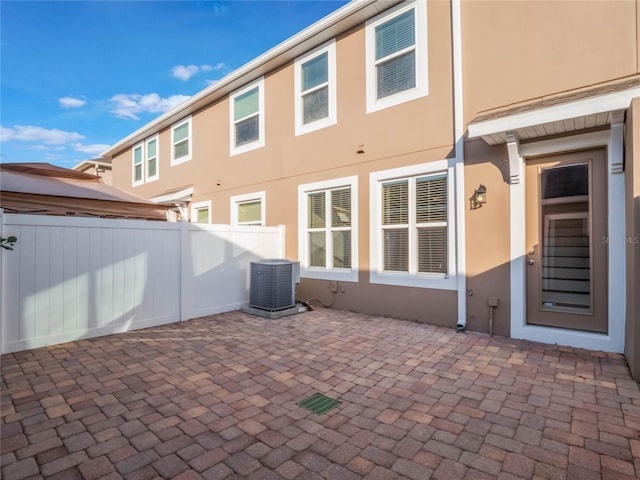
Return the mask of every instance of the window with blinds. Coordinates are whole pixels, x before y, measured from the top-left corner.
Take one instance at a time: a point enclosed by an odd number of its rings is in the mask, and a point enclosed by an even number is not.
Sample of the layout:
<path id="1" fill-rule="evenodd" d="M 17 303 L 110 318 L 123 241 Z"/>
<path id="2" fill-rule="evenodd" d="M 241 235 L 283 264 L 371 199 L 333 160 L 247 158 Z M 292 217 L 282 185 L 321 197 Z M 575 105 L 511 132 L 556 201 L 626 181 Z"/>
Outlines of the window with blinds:
<path id="1" fill-rule="evenodd" d="M 146 180 L 149 181 L 154 180 L 158 178 L 158 153 L 157 144 L 158 142 L 157 137 L 146 141 Z"/>
<path id="2" fill-rule="evenodd" d="M 251 201 L 241 202 L 237 204 L 237 221 L 239 225 L 262 225 L 262 202 L 260 199 Z"/>
<path id="3" fill-rule="evenodd" d="M 191 159 L 191 118 L 186 119 L 171 127 L 171 140 L 172 144 L 171 151 L 171 164 L 177 164 Z"/>
<path id="4" fill-rule="evenodd" d="M 413 9 L 395 17 L 379 26 L 375 30 L 375 53 L 377 88 L 377 99 L 382 98 L 416 87 L 415 13 Z"/>
<path id="5" fill-rule="evenodd" d="M 139 145 L 133 148 L 133 158 L 132 162 L 133 168 L 133 186 L 143 183 L 143 145 Z"/>
<path id="6" fill-rule="evenodd" d="M 382 194 L 382 250 L 383 270 L 387 272 L 401 272 L 411 274 L 447 274 L 447 174 L 438 174 L 383 182 L 381 186 Z"/>
<path id="7" fill-rule="evenodd" d="M 199 223 L 209 223 L 209 209 L 207 208 L 200 208 L 196 210 L 196 222 Z"/>
<path id="8" fill-rule="evenodd" d="M 351 269 L 351 188 L 347 187 L 307 193 L 307 215 L 308 263 L 309 267 L 317 267 L 327 269 Z"/>
<path id="9" fill-rule="evenodd" d="M 211 223 L 211 201 L 205 201 L 201 202 L 191 203 L 191 212 L 190 221 L 196 223 L 203 223 L 207 224 Z"/>
<path id="10" fill-rule="evenodd" d="M 428 95 L 427 9 L 425 1 L 407 1 L 367 21 L 365 25 L 366 75 L 367 114 Z"/>

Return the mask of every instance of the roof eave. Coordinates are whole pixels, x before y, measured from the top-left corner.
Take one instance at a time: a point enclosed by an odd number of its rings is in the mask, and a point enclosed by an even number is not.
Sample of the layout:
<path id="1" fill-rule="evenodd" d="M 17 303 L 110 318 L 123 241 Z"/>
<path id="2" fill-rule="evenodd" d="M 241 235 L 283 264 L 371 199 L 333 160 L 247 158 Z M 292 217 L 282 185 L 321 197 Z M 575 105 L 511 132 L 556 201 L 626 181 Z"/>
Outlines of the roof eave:
<path id="1" fill-rule="evenodd" d="M 183 118 L 200 110 L 244 85 L 293 60 L 303 53 L 348 30 L 403 0 L 388 0 L 381 2 L 374 0 L 353 0 L 347 4 L 283 42 L 199 92 L 175 108 L 153 120 L 107 149 L 101 156 L 109 158 L 141 141 L 151 134 L 168 127 Z"/>

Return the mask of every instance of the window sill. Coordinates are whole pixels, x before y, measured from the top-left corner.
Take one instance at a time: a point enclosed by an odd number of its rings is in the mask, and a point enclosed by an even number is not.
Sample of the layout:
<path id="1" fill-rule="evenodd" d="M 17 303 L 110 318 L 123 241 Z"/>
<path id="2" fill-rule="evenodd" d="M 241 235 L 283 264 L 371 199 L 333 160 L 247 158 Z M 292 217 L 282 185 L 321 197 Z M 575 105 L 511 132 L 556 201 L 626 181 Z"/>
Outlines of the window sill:
<path id="1" fill-rule="evenodd" d="M 230 156 L 233 156 L 248 152 L 256 149 L 264 147 L 265 143 L 264 140 L 259 140 L 243 145 L 239 147 L 232 147 L 230 152 Z"/>
<path id="2" fill-rule="evenodd" d="M 191 160 L 192 158 L 191 154 L 177 159 L 172 159 L 171 162 L 171 166 L 173 166 L 181 164 Z"/>
<path id="3" fill-rule="evenodd" d="M 323 280 L 327 280 L 349 282 L 358 282 L 358 270 L 332 270 L 308 268 L 302 267 L 300 276 L 303 278 Z"/>
<path id="4" fill-rule="evenodd" d="M 457 290 L 457 283 L 455 277 L 434 274 L 430 275 L 426 274 L 422 275 L 413 275 L 398 273 L 392 273 L 370 272 L 370 283 L 377 284 L 400 286 L 409 287 L 424 288 L 446 290 Z"/>

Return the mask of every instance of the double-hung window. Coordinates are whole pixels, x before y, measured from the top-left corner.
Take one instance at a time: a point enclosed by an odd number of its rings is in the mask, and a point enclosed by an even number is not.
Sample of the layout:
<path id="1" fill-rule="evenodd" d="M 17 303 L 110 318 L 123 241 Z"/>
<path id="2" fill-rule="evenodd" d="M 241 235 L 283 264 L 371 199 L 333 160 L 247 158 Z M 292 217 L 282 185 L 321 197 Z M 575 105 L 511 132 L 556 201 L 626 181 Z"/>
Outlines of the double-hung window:
<path id="1" fill-rule="evenodd" d="M 265 191 L 255 193 L 236 196 L 230 198 L 231 206 L 231 223 L 234 225 L 265 225 Z"/>
<path id="2" fill-rule="evenodd" d="M 156 136 L 145 141 L 146 159 L 146 169 L 145 167 L 146 181 L 148 182 L 156 180 L 159 178 L 158 163 L 159 158 L 158 149 L 158 137 Z"/>
<path id="3" fill-rule="evenodd" d="M 427 33 L 426 16 L 426 0 L 414 0 L 400 5 L 368 21 L 365 28 L 367 72 L 366 78 L 367 88 L 367 113 L 371 112 L 428 95 Z"/>
<path id="4" fill-rule="evenodd" d="M 455 266 L 455 244 L 451 226 L 454 218 L 453 171 L 446 160 L 371 174 L 372 189 L 371 208 L 371 237 L 372 241 L 371 256 L 371 283 L 381 283 L 449 289 L 456 288 L 451 279 Z"/>
<path id="5" fill-rule="evenodd" d="M 190 160 L 192 157 L 192 150 L 191 119 L 190 117 L 176 124 L 171 127 L 171 142 L 172 146 L 171 155 L 171 164 L 174 165 Z"/>
<path id="6" fill-rule="evenodd" d="M 301 273 L 302 277 L 348 281 L 358 281 L 357 262 L 357 177 L 349 177 L 335 180 L 299 186 L 299 257 L 302 269 Z"/>
<path id="7" fill-rule="evenodd" d="M 230 99 L 230 135 L 231 155 L 238 154 L 264 146 L 264 78 L 252 84 L 233 94 Z"/>
<path id="8" fill-rule="evenodd" d="M 132 185 L 136 186 L 140 185 L 144 183 L 144 166 L 143 162 L 144 146 L 143 144 L 139 144 L 134 147 L 132 151 Z"/>
<path id="9" fill-rule="evenodd" d="M 336 106 L 336 48 L 334 39 L 309 53 L 295 60 L 294 64 L 296 135 L 307 133 L 337 123 Z"/>

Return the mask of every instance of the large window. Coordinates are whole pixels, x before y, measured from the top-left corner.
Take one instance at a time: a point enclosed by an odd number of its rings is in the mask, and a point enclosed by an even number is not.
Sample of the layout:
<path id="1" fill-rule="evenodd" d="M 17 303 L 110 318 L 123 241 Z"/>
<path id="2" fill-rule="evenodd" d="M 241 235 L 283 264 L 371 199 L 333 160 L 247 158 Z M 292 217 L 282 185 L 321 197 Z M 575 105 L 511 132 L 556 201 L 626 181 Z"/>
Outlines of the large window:
<path id="1" fill-rule="evenodd" d="M 143 155 L 144 145 L 140 144 L 133 148 L 132 155 L 132 185 L 135 186 L 140 185 L 144 183 L 144 174 Z"/>
<path id="2" fill-rule="evenodd" d="M 428 89 L 426 2 L 419 0 L 412 2 L 407 2 L 367 22 L 365 27 L 367 67 L 367 112 L 371 112 L 427 95 Z"/>
<path id="3" fill-rule="evenodd" d="M 231 223 L 234 225 L 265 225 L 265 191 L 255 193 L 231 197 Z"/>
<path id="4" fill-rule="evenodd" d="M 260 79 L 259 81 L 233 94 L 230 99 L 230 112 L 231 136 L 230 140 L 231 146 L 231 155 L 242 153 L 257 148 L 264 146 L 264 80 Z"/>
<path id="5" fill-rule="evenodd" d="M 439 288 L 456 288 L 450 281 L 455 269 L 455 245 L 452 225 L 454 216 L 453 169 L 446 160 L 371 174 L 371 237 L 372 241 L 371 256 L 371 282 Z"/>
<path id="6" fill-rule="evenodd" d="M 349 177 L 330 181 L 299 186 L 299 257 L 302 268 L 302 277 L 315 278 L 350 281 L 357 281 L 357 210 L 356 206 L 357 192 L 357 177 Z"/>
<path id="7" fill-rule="evenodd" d="M 146 181 L 148 182 L 156 180 L 159 178 L 158 163 L 159 158 L 158 147 L 158 136 L 149 139 L 145 142 L 146 156 Z"/>
<path id="8" fill-rule="evenodd" d="M 447 190 L 446 173 L 426 176 L 387 181 L 382 183 L 382 227 L 383 249 L 383 271 L 394 272 L 447 274 Z M 414 237 L 412 243 L 410 252 L 409 237 Z M 413 262 L 409 261 L 410 256 L 414 258 Z"/>
<path id="9" fill-rule="evenodd" d="M 328 43 L 295 60 L 295 95 L 296 135 L 302 134 L 328 126 L 336 123 L 336 98 L 335 39 Z"/>
<path id="10" fill-rule="evenodd" d="M 171 164 L 174 165 L 190 160 L 192 158 L 191 125 L 191 118 L 188 118 L 172 126 L 171 131 L 172 154 L 171 159 Z"/>

